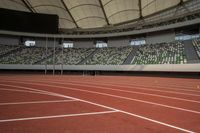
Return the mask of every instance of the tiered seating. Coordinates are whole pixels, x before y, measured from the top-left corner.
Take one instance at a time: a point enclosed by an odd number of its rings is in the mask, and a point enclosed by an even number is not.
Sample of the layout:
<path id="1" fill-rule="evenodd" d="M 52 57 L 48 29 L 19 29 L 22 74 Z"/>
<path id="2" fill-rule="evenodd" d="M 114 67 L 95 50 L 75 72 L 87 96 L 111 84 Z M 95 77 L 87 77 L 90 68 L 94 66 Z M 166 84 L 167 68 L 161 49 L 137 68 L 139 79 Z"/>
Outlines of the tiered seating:
<path id="1" fill-rule="evenodd" d="M 193 45 L 196 51 L 199 58 L 200 58 L 200 39 L 194 39 L 193 41 Z"/>
<path id="2" fill-rule="evenodd" d="M 91 59 L 87 60 L 86 64 L 93 65 L 99 64 L 102 65 L 121 65 L 125 60 L 131 51 L 132 49 L 132 47 L 120 47 L 116 48 L 112 47 L 113 48 L 103 48 L 99 49 L 99 51 L 95 54 L 94 55 Z"/>
<path id="3" fill-rule="evenodd" d="M 182 43 L 178 42 L 173 42 L 175 43 L 170 43 L 152 44 L 148 44 L 140 46 L 137 52 L 132 61 L 132 64 L 183 64 L 187 62 L 186 57 L 184 51 L 184 46 Z"/>
<path id="4" fill-rule="evenodd" d="M 3 55 L 15 49 L 19 48 L 19 46 L 13 45 L 4 45 L 0 44 L 0 55 Z"/>
<path id="5" fill-rule="evenodd" d="M 77 64 L 84 59 L 89 55 L 96 49 L 93 48 L 68 48 L 66 49 L 63 50 L 63 55 L 62 57 L 62 52 L 60 48 L 59 54 L 58 52 L 55 56 L 55 64 L 62 64 L 62 58 L 63 60 L 63 64 L 68 65 L 73 65 Z M 53 58 L 54 57 L 50 58 L 47 60 L 47 64 L 53 64 Z M 43 64 L 45 63 L 44 61 Z"/>
<path id="6" fill-rule="evenodd" d="M 84 64 L 89 65 L 121 65 L 126 60 L 132 49 L 131 45 L 126 47 L 115 47 L 99 48 L 98 50 L 94 48 L 69 48 L 63 50 L 63 56 L 61 48 L 55 48 L 55 64 L 60 64 L 71 65 L 75 65 L 82 61 L 82 60 L 87 59 Z M 136 46 L 138 49 L 133 57 L 131 64 L 182 64 L 187 63 L 186 56 L 184 50 L 184 45 L 178 41 L 173 43 L 150 44 Z M 16 46 L 4 46 L 0 47 L 0 54 L 2 55 L 8 51 L 15 50 L 4 55 L 0 57 L 0 64 L 45 64 L 47 61 L 47 64 L 53 64 L 53 58 L 54 48 L 47 48 L 47 56 L 46 53 L 46 49 L 43 47 L 30 47 L 20 46 L 22 47 Z M 193 44 L 200 59 L 200 39 L 198 39 L 193 41 Z"/>
<path id="7" fill-rule="evenodd" d="M 33 47 L 23 47 L 18 51 L 14 52 L 8 55 L 1 58 L 0 59 L 0 63 L 3 64 L 33 64 L 39 60 L 40 60 L 46 57 L 46 53 L 45 48 Z M 53 50 L 52 48 L 48 48 L 48 52 L 47 50 L 48 55 L 47 56 L 50 54 L 52 54 Z"/>

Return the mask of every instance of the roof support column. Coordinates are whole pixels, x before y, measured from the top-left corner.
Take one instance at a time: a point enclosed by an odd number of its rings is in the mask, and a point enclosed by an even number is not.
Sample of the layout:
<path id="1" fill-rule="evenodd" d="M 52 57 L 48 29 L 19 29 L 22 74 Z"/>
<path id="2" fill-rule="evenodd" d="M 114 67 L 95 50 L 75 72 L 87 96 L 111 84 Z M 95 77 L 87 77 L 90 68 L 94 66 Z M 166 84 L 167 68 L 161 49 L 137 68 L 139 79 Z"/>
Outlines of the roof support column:
<path id="1" fill-rule="evenodd" d="M 71 13 L 65 3 L 64 0 L 61 0 L 61 2 L 70 16 L 72 19 L 72 20 L 76 26 L 78 29 L 79 27 Z"/>
<path id="2" fill-rule="evenodd" d="M 138 0 L 139 8 L 139 18 L 142 19 L 143 18 L 142 11 L 142 4 L 141 0 Z"/>
<path id="3" fill-rule="evenodd" d="M 103 12 L 107 25 L 110 25 L 109 21 L 106 14 L 104 7 L 101 0 L 99 0 L 99 2 Z"/>
<path id="4" fill-rule="evenodd" d="M 32 7 L 28 0 L 21 0 L 28 9 L 29 11 L 33 13 L 37 13 L 35 9 L 33 8 Z"/>

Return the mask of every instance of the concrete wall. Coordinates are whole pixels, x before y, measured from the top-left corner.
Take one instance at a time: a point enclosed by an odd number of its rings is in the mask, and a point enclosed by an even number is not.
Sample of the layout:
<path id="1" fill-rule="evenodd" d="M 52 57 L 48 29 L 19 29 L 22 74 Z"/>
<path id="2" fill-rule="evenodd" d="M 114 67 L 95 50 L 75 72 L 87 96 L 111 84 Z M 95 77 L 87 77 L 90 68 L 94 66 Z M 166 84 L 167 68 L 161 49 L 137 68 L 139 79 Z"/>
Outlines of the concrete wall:
<path id="1" fill-rule="evenodd" d="M 108 45 L 108 47 L 114 47 L 127 46 L 129 45 L 129 39 L 126 38 L 122 39 L 123 38 L 119 39 L 115 38 L 116 39 L 109 39 L 107 43 Z"/>
<path id="2" fill-rule="evenodd" d="M 148 33 L 147 35 L 146 40 L 147 45 L 148 44 L 152 44 L 166 42 L 170 42 L 175 41 L 175 32 L 171 31 L 167 31 L 165 32 Z"/>
<path id="3" fill-rule="evenodd" d="M 46 47 L 46 40 L 41 38 L 37 38 L 35 39 L 36 43 L 36 46 L 39 47 Z M 53 39 L 49 39 L 47 42 L 47 46 L 50 47 L 54 47 L 54 40 Z M 55 46 L 59 46 L 59 44 L 58 40 L 55 40 Z"/>
<path id="4" fill-rule="evenodd" d="M 63 70 L 93 70 L 110 71 L 149 71 L 168 72 L 200 72 L 200 64 L 164 64 L 160 65 L 65 65 L 63 66 Z M 0 69 L 10 69 L 27 70 L 45 70 L 45 65 L 8 65 L 0 64 Z M 48 70 L 52 70 L 53 69 L 53 65 L 48 65 L 47 68 Z M 55 68 L 57 70 L 61 70 L 61 65 L 56 65 Z"/>
<path id="5" fill-rule="evenodd" d="M 18 45 L 19 43 L 20 38 L 19 37 L 9 36 L 4 36 L 0 35 L 0 46 L 1 44 L 8 45 Z"/>
<path id="6" fill-rule="evenodd" d="M 165 42 L 170 42 L 175 40 L 175 33 L 171 31 L 170 33 L 169 31 L 167 32 L 149 33 L 146 38 L 146 42 L 147 44 Z M 108 47 L 113 47 L 128 46 L 130 42 L 129 43 L 130 39 L 126 37 L 122 37 L 118 38 L 108 38 L 107 44 L 108 42 Z M 84 40 L 76 39 L 73 40 L 74 44 L 74 47 L 77 48 L 88 48 L 95 47 L 94 40 L 95 39 L 82 39 Z M 5 44 L 9 45 L 11 44 L 18 45 L 20 40 L 20 37 L 8 36 L 3 35 L 5 36 L 0 36 L 0 44 Z M 36 46 L 39 47 L 45 47 L 46 45 L 46 39 L 44 38 L 37 38 L 37 37 L 33 39 L 36 41 Z M 54 46 L 54 39 L 50 38 L 52 39 L 49 38 L 47 43 L 49 48 Z M 55 41 L 55 45 L 58 46 L 60 46 L 59 41 L 57 38 Z"/>
<path id="7" fill-rule="evenodd" d="M 92 40 L 76 40 L 72 41 L 74 42 L 74 47 L 77 48 L 88 48 L 95 47 L 94 41 Z"/>

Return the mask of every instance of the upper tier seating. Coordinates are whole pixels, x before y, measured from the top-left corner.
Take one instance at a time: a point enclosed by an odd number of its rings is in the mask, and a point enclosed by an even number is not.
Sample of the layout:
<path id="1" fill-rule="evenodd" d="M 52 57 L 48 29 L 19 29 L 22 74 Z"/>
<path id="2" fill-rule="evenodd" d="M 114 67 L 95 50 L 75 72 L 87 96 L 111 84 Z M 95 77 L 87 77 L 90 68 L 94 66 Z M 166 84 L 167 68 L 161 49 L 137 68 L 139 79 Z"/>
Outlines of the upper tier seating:
<path id="1" fill-rule="evenodd" d="M 90 65 L 94 65 L 98 64 L 103 65 L 121 65 L 125 60 L 131 51 L 132 49 L 133 48 L 129 46 L 127 47 L 114 47 L 104 48 L 100 48 L 96 54 L 94 54 L 92 58 L 88 60 L 87 60 L 86 64 Z"/>
<path id="2" fill-rule="evenodd" d="M 173 43 L 165 43 L 153 44 L 149 44 L 141 45 L 138 50 L 132 61 L 132 64 L 183 64 L 187 62 L 186 57 L 184 50 L 184 44 L 183 44 L 179 42 L 175 42 Z"/>
<path id="3" fill-rule="evenodd" d="M 193 45 L 196 51 L 199 58 L 200 60 L 200 39 L 194 39 L 193 41 Z"/>

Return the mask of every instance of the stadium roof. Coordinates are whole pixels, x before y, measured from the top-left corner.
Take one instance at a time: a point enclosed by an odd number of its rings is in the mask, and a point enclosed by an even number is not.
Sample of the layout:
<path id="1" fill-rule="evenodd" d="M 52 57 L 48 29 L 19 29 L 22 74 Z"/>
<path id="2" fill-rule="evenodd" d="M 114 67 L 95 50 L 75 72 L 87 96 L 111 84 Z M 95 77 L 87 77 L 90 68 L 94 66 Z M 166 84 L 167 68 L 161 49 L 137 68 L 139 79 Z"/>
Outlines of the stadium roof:
<path id="1" fill-rule="evenodd" d="M 36 13 L 57 14 L 59 17 L 59 27 L 64 29 L 79 28 L 92 28 L 103 27 L 107 26 L 121 23 L 147 16 L 152 14 L 177 5 L 188 0 L 0 0 L 0 8 L 3 8 L 16 10 Z"/>

